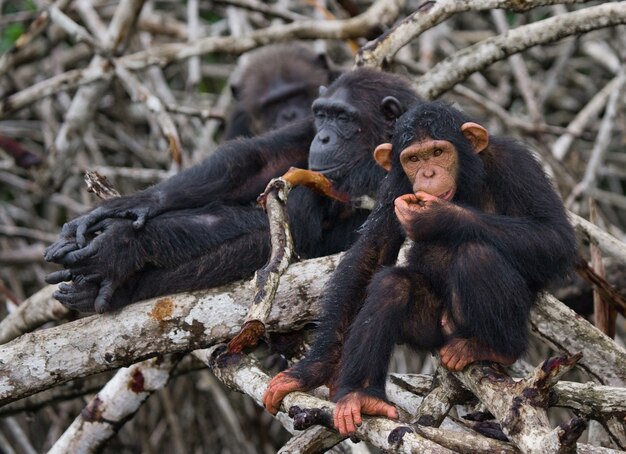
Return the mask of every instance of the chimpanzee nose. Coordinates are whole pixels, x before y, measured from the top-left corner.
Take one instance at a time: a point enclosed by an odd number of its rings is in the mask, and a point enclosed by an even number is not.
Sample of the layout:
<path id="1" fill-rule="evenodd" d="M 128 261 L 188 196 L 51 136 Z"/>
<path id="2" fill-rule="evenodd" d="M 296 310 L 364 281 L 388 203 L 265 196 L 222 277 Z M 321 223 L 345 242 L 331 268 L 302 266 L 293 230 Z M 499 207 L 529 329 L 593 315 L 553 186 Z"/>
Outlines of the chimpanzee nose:
<path id="1" fill-rule="evenodd" d="M 330 140 L 330 136 L 327 134 L 319 134 L 319 139 L 322 144 L 328 144 Z"/>
<path id="2" fill-rule="evenodd" d="M 296 110 L 286 110 L 288 111 L 283 111 L 281 115 L 284 121 L 286 122 L 290 122 L 296 119 L 297 118 L 297 114 Z"/>
<path id="3" fill-rule="evenodd" d="M 423 176 L 427 178 L 431 178 L 435 176 L 435 172 L 434 169 L 424 169 L 422 173 Z"/>

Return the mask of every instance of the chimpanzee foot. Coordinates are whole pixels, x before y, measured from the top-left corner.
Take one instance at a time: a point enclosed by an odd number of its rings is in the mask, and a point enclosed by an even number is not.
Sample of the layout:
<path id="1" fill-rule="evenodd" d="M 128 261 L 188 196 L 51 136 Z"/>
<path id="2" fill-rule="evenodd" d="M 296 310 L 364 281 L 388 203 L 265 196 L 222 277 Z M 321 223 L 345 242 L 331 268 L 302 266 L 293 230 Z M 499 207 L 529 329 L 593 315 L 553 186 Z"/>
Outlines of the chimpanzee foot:
<path id="1" fill-rule="evenodd" d="M 356 391 L 345 395 L 337 402 L 334 413 L 334 425 L 341 435 L 346 436 L 355 432 L 357 427 L 362 423 L 362 414 L 373 416 L 381 416 L 393 419 L 398 419 L 398 414 L 397 409 L 392 405 L 379 398 L 369 395 L 365 393 Z"/>
<path id="2" fill-rule="evenodd" d="M 83 281 L 78 282 L 66 283 L 61 283 L 52 296 L 69 309 L 77 310 L 81 312 L 95 312 L 94 301 L 98 294 L 99 289 L 99 285 L 94 283 L 90 283 Z"/>
<path id="3" fill-rule="evenodd" d="M 444 345 L 439 351 L 442 363 L 446 368 L 452 371 L 461 371 L 468 365 L 477 361 L 490 361 L 499 363 L 505 365 L 509 365 L 515 362 L 516 358 L 512 356 L 508 356 L 498 353 L 486 346 L 476 339 L 453 338 Z"/>

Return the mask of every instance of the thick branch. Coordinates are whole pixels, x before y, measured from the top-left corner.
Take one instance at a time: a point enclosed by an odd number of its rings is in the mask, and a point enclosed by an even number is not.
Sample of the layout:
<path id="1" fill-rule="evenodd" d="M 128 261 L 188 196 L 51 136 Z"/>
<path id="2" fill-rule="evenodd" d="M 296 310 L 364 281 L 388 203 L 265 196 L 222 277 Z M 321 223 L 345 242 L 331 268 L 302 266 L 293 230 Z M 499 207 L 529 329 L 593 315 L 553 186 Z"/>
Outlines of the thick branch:
<path id="1" fill-rule="evenodd" d="M 524 11 L 541 6 L 555 4 L 580 3 L 588 0 L 533 0 L 521 2 L 517 0 L 480 0 L 476 1 L 464 0 L 440 0 L 435 2 L 425 2 L 412 14 L 406 18 L 385 35 L 361 48 L 358 54 L 356 64 L 360 66 L 382 67 L 386 62 L 390 62 L 400 49 L 414 40 L 423 33 L 456 14 L 468 11 L 481 11 L 499 8 L 517 11 Z"/>
<path id="2" fill-rule="evenodd" d="M 587 32 L 597 29 L 626 23 L 626 2 L 607 3 L 568 13 L 516 28 L 506 34 L 487 39 L 476 44 L 463 49 L 438 64 L 424 75 L 416 79 L 416 91 L 426 99 L 434 99 L 475 72 L 485 68 L 493 63 L 537 45 L 550 43 L 568 36 Z"/>
<path id="3" fill-rule="evenodd" d="M 396 452 L 417 452 L 450 453 L 453 452 L 412 432 L 410 428 L 383 418 L 365 417 L 362 424 L 357 430 L 356 435 L 359 439 L 363 439 L 384 450 L 392 449 Z M 241 355 L 231 355 L 217 356 L 221 348 L 217 346 L 207 351 L 208 361 L 213 371 L 218 378 L 232 388 L 250 395 L 257 403 L 261 404 L 263 394 L 270 379 L 251 358 Z M 332 426 L 332 414 L 334 407 L 333 403 L 299 392 L 295 392 L 286 396 L 281 405 L 282 413 L 297 415 L 294 421 L 295 426 L 302 424 L 301 428 L 306 428 L 316 424 Z M 402 431 L 398 443 L 391 435 Z M 305 410 L 298 412 L 294 407 Z"/>
<path id="4" fill-rule="evenodd" d="M 164 357 L 157 357 L 151 360 L 120 370 L 102 389 L 90 402 L 48 452 L 56 454 L 71 452 L 80 453 L 97 452 L 110 438 L 114 436 L 128 418 L 135 414 L 141 405 L 155 390 L 163 388 L 170 378 L 172 370 L 180 359 L 180 355 L 171 355 Z"/>
<path id="5" fill-rule="evenodd" d="M 88 317 L 57 327 L 24 335 L 5 345 L 0 352 L 0 404 L 4 404 L 75 378 L 127 365 L 161 354 L 193 350 L 225 341 L 234 335 L 241 326 L 253 293 L 249 283 L 242 282 L 207 291 L 161 298 L 131 305 L 118 312 Z M 273 310 L 267 322 L 269 330 L 291 330 L 315 318 L 319 313 L 317 300 L 328 275 L 336 266 L 338 256 L 330 256 L 292 265 L 279 285 Z"/>

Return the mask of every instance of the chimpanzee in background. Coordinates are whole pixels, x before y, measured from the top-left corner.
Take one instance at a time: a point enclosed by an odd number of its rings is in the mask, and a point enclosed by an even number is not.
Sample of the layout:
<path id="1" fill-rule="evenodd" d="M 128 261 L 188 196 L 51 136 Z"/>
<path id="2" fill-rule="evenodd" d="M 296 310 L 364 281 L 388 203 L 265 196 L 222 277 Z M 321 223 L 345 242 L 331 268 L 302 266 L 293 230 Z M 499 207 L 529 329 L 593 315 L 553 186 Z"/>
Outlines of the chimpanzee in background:
<path id="1" fill-rule="evenodd" d="M 250 276 L 265 263 L 270 253 L 268 218 L 253 202 L 271 178 L 285 173 L 290 166 L 306 167 L 323 173 L 333 181 L 336 188 L 356 198 L 365 195 L 374 196 L 385 174 L 372 158 L 372 151 L 379 143 L 390 140 L 396 120 L 407 108 L 420 101 L 408 82 L 401 77 L 368 69 L 359 69 L 345 74 L 325 90 L 313 105 L 314 120 L 306 119 L 256 138 L 228 141 L 206 160 L 169 179 L 136 194 L 108 200 L 88 213 L 64 225 L 59 240 L 46 250 L 46 260 L 62 264 L 66 268 L 47 276 L 49 284 L 72 280 L 69 284 L 61 284 L 55 295 L 65 306 L 85 311 L 107 311 L 138 300 L 180 291 L 188 291 L 215 286 Z M 303 258 L 321 256 L 345 250 L 356 240 L 357 230 L 367 217 L 369 211 L 330 200 L 303 187 L 297 187 L 289 195 L 288 210 L 296 251 Z"/>
<path id="2" fill-rule="evenodd" d="M 374 158 L 389 172 L 378 193 L 378 203 L 364 227 L 364 233 L 344 257 L 325 290 L 324 313 L 313 348 L 304 359 L 272 380 L 263 399 L 269 412 L 276 413 L 283 397 L 290 391 L 311 389 L 327 383 L 336 402 L 335 425 L 342 434 L 353 433 L 363 414 L 397 417 L 397 411 L 386 399 L 384 387 L 390 357 L 395 343 L 406 343 L 415 348 L 439 350 L 444 367 L 458 371 L 470 363 L 484 359 L 510 365 L 526 349 L 528 313 L 538 293 L 552 279 L 569 271 L 576 259 L 576 239 L 559 198 L 537 161 L 525 147 L 511 139 L 491 137 L 483 127 L 468 120 L 461 112 L 442 103 L 425 103 L 412 108 L 398 120 L 392 142 L 377 146 Z M 405 267 L 392 266 L 406 234 L 414 241 Z"/>
<path id="3" fill-rule="evenodd" d="M 236 100 L 235 106 L 223 138 L 227 140 L 239 137 L 253 137 L 301 119 L 311 117 L 311 103 L 317 98 L 319 87 L 328 85 L 340 74 L 336 71 L 331 70 L 324 55 L 316 53 L 304 43 L 292 43 L 267 46 L 244 55 L 236 70 L 231 87 Z"/>

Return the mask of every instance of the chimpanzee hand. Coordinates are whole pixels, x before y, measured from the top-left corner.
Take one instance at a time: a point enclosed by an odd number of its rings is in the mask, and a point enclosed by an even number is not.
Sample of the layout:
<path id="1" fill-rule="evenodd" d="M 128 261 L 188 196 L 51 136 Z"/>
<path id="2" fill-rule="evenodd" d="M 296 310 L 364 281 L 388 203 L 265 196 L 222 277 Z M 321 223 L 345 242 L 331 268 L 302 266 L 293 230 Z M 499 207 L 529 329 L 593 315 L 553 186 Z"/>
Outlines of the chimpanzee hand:
<path id="1" fill-rule="evenodd" d="M 58 263 L 63 263 L 62 260 L 65 255 L 76 250 L 84 247 L 88 241 L 87 233 L 95 231 L 94 226 L 108 218 L 120 218 L 133 220 L 132 227 L 136 230 L 142 229 L 147 220 L 152 217 L 157 213 L 157 202 L 150 203 L 149 200 L 142 200 L 141 206 L 121 208 L 121 203 L 112 203 L 122 199 L 116 199 L 97 207 L 91 211 L 64 224 L 60 233 L 60 239 L 48 247 L 44 254 L 45 260 Z"/>
<path id="2" fill-rule="evenodd" d="M 422 191 L 413 194 L 405 194 L 395 199 L 394 204 L 395 213 L 400 223 L 407 234 L 411 239 L 416 240 L 422 239 L 421 235 L 426 234 L 428 230 L 442 227 L 433 224 L 432 217 L 436 215 L 436 211 L 447 206 L 451 205 L 446 201 L 430 194 Z M 431 222 L 424 222 L 427 217 Z"/>
<path id="3" fill-rule="evenodd" d="M 288 394 L 295 391 L 301 391 L 306 390 L 301 381 L 283 372 L 281 372 L 274 377 L 270 382 L 263 397 L 263 402 L 265 407 L 271 414 L 276 415 L 280 409 L 280 405 L 284 397 Z"/>
<path id="4" fill-rule="evenodd" d="M 125 280 L 145 264 L 140 261 L 137 252 L 138 243 L 135 237 L 136 233 L 132 226 L 132 221 L 124 219 L 106 219 L 94 225 L 91 230 L 100 232 L 84 247 L 67 252 L 56 261 L 67 268 L 50 274 L 46 278 L 46 282 L 53 284 L 73 279 L 73 286 L 61 286 L 58 300 L 70 307 L 79 305 L 83 308 L 86 304 L 100 313 L 110 309 L 110 304 L 113 293 Z M 91 306 L 86 301 L 92 298 Z"/>
<path id="5" fill-rule="evenodd" d="M 398 414 L 397 409 L 391 404 L 377 397 L 358 391 L 354 391 L 345 395 L 337 402 L 334 413 L 334 425 L 341 435 L 346 436 L 352 434 L 356 431 L 356 427 L 362 423 L 362 414 L 373 416 L 381 416 L 393 419 L 398 419 Z"/>

